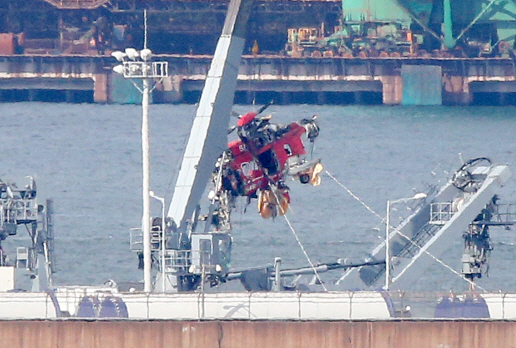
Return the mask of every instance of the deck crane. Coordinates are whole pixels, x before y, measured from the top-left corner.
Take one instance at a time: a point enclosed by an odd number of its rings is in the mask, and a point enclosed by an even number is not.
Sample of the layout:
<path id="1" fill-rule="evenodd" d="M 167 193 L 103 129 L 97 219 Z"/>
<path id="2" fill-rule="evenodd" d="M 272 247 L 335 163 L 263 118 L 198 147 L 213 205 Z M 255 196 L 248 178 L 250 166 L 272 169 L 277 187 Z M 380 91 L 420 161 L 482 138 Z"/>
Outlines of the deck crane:
<path id="1" fill-rule="evenodd" d="M 5 181 L 0 179 L 0 271 L 1 275 L 0 286 L 0 291 L 11 291 L 15 289 L 20 289 L 36 291 L 42 291 L 53 287 L 53 275 L 56 271 L 55 265 L 53 219 L 53 201 L 48 198 L 44 204 L 37 204 L 37 188 L 34 178 L 29 177 L 29 183 L 20 189 L 15 183 Z M 14 260 L 10 260 L 6 252 L 2 247 L 1 242 L 12 236 L 17 236 L 21 228 L 27 231 L 29 238 L 28 246 L 20 246 L 16 248 L 16 256 Z"/>
<path id="2" fill-rule="evenodd" d="M 157 274 L 154 290 L 164 292 L 190 291 L 204 287 L 205 283 L 216 285 L 227 280 L 232 241 L 230 216 L 236 197 L 243 196 L 248 200 L 257 199 L 260 213 L 264 219 L 286 214 L 290 200 L 286 178 L 291 177 L 302 183 L 318 186 L 321 180 L 319 174 L 324 169 L 319 159 L 309 159 L 302 138 L 306 138 L 312 145 L 319 132 L 316 115 L 284 126 L 271 122 L 272 115 L 260 115 L 272 102 L 253 112 L 240 115 L 236 126 L 230 128 L 229 123 L 236 85 L 238 69 L 245 41 L 245 28 L 252 5 L 252 0 L 238 0 L 230 3 L 225 24 L 215 52 L 182 161 L 171 204 L 164 222 L 154 219 L 150 240 L 151 250 L 161 255 L 157 258 L 160 270 Z M 207 214 L 201 215 L 199 202 L 210 179 L 214 187 L 209 194 L 210 204 Z M 235 129 L 239 139 L 227 144 L 227 136 Z M 198 226 L 203 222 L 204 229 Z"/>
<path id="3" fill-rule="evenodd" d="M 475 279 L 481 277 L 487 265 L 489 253 L 492 249 L 490 243 L 489 226 L 509 226 L 516 223 L 516 212 L 513 205 L 499 205 L 497 191 L 513 176 L 507 165 L 494 165 L 489 158 L 479 157 L 465 162 L 455 173 L 446 185 L 438 191 L 433 189 L 427 194 L 427 198 L 419 202 L 414 212 L 390 233 L 388 239 L 389 253 L 395 260 L 392 264 L 390 285 L 389 289 L 407 289 L 453 242 L 462 237 L 464 241 L 464 252 L 461 260 L 463 277 L 469 280 L 472 286 Z M 385 272 L 385 264 L 351 269 L 346 272 L 338 282 L 341 287 L 352 288 L 373 287 Z M 386 245 L 385 241 L 371 252 L 371 256 L 367 261 L 377 261 L 384 258 Z"/>
<path id="4" fill-rule="evenodd" d="M 226 142 L 237 79 L 238 69 L 245 42 L 245 33 L 252 6 L 254 0 L 231 0 L 225 21 L 206 80 L 183 158 L 175 187 L 173 198 L 166 217 L 166 248 L 160 248 L 161 224 L 153 225 L 151 233 L 151 249 L 156 252 L 165 253 L 159 257 L 165 260 L 157 277 L 154 290 L 168 292 L 190 291 L 199 286 L 204 277 L 216 276 L 225 272 L 231 245 L 229 230 L 194 232 L 199 216 L 198 205 L 220 154 L 226 149 Z M 218 200 L 214 205 L 221 205 Z M 138 249 L 132 245 L 133 251 Z M 164 276 L 165 280 L 159 278 Z"/>

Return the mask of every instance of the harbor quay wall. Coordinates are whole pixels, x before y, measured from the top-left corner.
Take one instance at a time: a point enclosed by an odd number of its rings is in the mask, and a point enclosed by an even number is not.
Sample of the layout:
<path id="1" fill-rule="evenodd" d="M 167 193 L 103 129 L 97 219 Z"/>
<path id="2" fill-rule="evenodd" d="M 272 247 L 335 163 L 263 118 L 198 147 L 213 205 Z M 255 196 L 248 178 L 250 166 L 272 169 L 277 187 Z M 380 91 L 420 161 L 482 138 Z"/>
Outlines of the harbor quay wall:
<path id="1" fill-rule="evenodd" d="M 333 348 L 337 347 L 348 348 L 463 348 L 516 347 L 516 322 L 511 321 L 445 320 L 438 321 L 404 320 L 369 321 L 171 321 L 95 320 L 91 321 L 79 320 L 11 320 L 0 322 L 0 346 L 12 348 L 58 348 L 163 348 L 167 347 L 182 348 L 241 348 L 246 347 L 261 348 Z"/>
<path id="2" fill-rule="evenodd" d="M 273 99 L 279 104 L 302 103 L 325 104 L 370 103 L 396 105 L 468 105 L 474 102 L 477 95 L 488 95 L 493 105 L 511 103 L 516 95 L 516 64 L 509 58 L 376 58 L 353 58 L 337 57 L 315 58 L 297 58 L 281 56 L 244 56 L 239 69 L 236 99 L 241 103 L 269 101 Z M 132 83 L 112 71 L 116 61 L 110 56 L 0 56 L 0 101 L 11 101 L 18 98 L 26 100 L 39 100 L 50 91 L 62 94 L 62 101 L 74 102 L 81 101 L 104 103 L 139 103 L 142 97 Z M 157 56 L 156 60 L 168 62 L 169 76 L 158 82 L 152 96 L 154 102 L 175 103 L 197 103 L 211 63 L 211 56 L 178 55 Z"/>

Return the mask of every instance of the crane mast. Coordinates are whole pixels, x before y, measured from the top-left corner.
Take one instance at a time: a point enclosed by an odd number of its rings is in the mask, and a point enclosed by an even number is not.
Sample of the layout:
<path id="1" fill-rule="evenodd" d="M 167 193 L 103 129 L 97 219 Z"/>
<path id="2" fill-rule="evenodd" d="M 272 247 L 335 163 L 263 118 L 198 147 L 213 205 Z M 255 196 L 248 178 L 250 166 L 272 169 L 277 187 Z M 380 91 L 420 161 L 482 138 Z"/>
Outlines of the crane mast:
<path id="1" fill-rule="evenodd" d="M 216 48 L 206 80 L 181 165 L 167 217 L 167 223 L 166 262 L 160 267 L 165 267 L 166 281 L 156 281 L 156 285 L 166 283 L 164 292 L 194 290 L 204 279 L 205 273 L 217 273 L 225 266 L 215 262 L 225 258 L 224 252 L 230 247 L 231 237 L 228 231 L 214 233 L 206 232 L 201 235 L 193 235 L 197 218 L 195 217 L 198 205 L 218 159 L 227 146 L 227 135 L 241 57 L 245 43 L 245 32 L 253 1 L 249 0 L 231 0 L 222 32 Z M 214 247 L 220 247 L 221 256 L 213 255 Z M 219 260 L 208 261 L 214 257 Z M 210 250 L 211 255 L 205 255 Z"/>

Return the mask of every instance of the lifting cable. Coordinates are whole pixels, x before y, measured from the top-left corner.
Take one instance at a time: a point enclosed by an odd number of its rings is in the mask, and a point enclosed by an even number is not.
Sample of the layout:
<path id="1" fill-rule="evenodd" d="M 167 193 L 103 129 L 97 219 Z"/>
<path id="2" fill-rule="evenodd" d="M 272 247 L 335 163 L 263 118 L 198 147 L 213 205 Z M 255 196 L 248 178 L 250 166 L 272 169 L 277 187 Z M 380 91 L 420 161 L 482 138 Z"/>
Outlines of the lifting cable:
<path id="1" fill-rule="evenodd" d="M 376 216 L 381 219 L 381 223 L 386 223 L 386 218 L 381 217 L 379 214 L 374 211 L 365 203 L 361 200 L 343 184 L 336 179 L 328 170 L 324 172 L 340 186 L 346 190 L 350 195 L 360 203 L 369 211 Z M 422 251 L 450 271 L 458 276 L 467 282 L 471 285 L 483 291 L 487 291 L 477 284 L 470 280 L 466 278 L 461 274 L 426 250 Z M 423 248 L 417 244 L 411 239 L 407 236 L 402 233 L 399 229 L 392 226 L 389 226 L 394 232 L 401 236 L 405 239 L 410 243 L 415 246 L 420 250 Z M 342 277 L 339 281 L 344 278 Z"/>
<path id="2" fill-rule="evenodd" d="M 274 189 L 271 189 L 271 191 L 274 195 L 279 208 L 289 227 L 294 236 L 304 255 L 305 256 L 314 272 L 314 274 L 317 279 L 317 280 L 321 285 L 323 289 L 327 292 L 328 290 L 324 284 L 317 271 L 314 265 L 306 251 L 299 238 L 296 232 L 288 218 L 285 211 L 283 211 L 283 207 L 278 203 L 280 202 L 278 197 Z"/>

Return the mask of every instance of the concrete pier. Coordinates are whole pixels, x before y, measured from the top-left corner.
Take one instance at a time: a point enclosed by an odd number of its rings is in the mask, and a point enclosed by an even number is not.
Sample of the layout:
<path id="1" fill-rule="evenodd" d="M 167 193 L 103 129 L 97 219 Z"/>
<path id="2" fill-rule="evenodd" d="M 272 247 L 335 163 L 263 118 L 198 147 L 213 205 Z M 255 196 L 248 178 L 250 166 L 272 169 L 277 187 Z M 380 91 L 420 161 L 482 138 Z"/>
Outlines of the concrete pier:
<path id="1" fill-rule="evenodd" d="M 476 58 L 348 58 L 340 57 L 318 58 L 298 58 L 265 55 L 256 57 L 244 56 L 239 70 L 236 99 L 238 103 L 266 102 L 273 99 L 280 103 L 346 104 L 353 103 L 397 105 L 467 105 L 484 101 L 494 105 L 514 104 L 516 89 L 516 66 L 511 58 L 480 59 Z M 45 96 L 37 91 L 60 91 L 61 95 L 56 101 L 70 102 L 127 103 L 140 103 L 139 94 L 131 83 L 122 81 L 110 70 L 116 61 L 108 56 L 43 56 L 0 56 L 0 89 L 2 101 L 29 100 L 39 100 Z M 177 55 L 165 55 L 158 58 L 169 62 L 169 79 L 158 81 L 154 94 L 154 101 L 165 103 L 197 102 L 211 61 L 211 56 Z"/>

